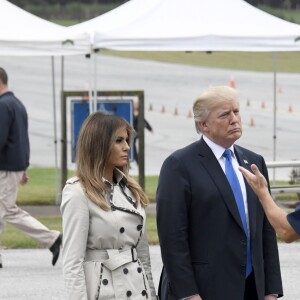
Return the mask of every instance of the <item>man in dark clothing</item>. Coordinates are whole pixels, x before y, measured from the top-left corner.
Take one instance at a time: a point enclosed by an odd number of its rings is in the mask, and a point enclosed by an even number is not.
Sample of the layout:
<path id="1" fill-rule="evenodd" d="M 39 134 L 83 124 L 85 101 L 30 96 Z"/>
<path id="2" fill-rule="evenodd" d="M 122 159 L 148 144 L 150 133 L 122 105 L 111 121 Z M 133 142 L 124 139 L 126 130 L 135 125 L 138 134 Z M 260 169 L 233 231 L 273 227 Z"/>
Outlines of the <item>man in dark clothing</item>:
<path id="1" fill-rule="evenodd" d="M 139 112 L 139 105 L 137 101 L 135 101 L 134 104 L 134 109 L 133 126 L 134 130 L 135 128 L 136 134 L 133 144 L 133 151 L 134 159 L 136 162 L 138 166 L 139 163 L 139 158 L 137 149 L 138 135 L 138 130 Z M 144 127 L 152 133 L 153 133 L 153 129 L 150 124 L 145 118 L 144 121 Z"/>
<path id="2" fill-rule="evenodd" d="M 59 255 L 62 238 L 62 234 L 54 230 L 50 230 L 26 212 L 18 207 L 16 203 L 17 192 L 19 184 L 26 184 L 29 179 L 26 170 L 29 165 L 29 160 L 30 152 L 28 130 L 28 119 L 25 107 L 20 100 L 15 97 L 13 93 L 8 90 L 8 77 L 6 71 L 0 67 L 0 244 L 1 246 L 2 234 L 7 223 L 16 227 L 48 248 L 53 253 L 52 262 L 53 266 L 55 265 Z M 0 268 L 4 267 L 3 266 L 2 258 L 0 253 Z"/>

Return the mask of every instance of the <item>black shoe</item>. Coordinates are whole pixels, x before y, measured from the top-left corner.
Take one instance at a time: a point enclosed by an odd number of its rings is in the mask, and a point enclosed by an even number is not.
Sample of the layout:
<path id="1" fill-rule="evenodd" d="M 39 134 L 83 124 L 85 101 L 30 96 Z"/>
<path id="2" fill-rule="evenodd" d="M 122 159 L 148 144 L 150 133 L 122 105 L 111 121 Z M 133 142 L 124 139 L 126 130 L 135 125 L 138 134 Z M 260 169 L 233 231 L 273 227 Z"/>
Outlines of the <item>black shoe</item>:
<path id="1" fill-rule="evenodd" d="M 58 259 L 60 253 L 60 249 L 62 242 L 62 233 L 60 233 L 58 237 L 53 244 L 49 249 L 52 253 L 53 255 L 52 262 L 52 264 L 54 267 Z"/>

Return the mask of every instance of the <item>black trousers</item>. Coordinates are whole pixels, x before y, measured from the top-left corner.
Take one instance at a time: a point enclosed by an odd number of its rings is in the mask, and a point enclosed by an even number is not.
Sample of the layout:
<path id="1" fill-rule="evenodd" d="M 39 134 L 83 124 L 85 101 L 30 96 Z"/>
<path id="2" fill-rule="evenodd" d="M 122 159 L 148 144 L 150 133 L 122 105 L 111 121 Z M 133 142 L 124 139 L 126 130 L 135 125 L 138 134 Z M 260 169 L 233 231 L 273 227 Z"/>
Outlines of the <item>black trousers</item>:
<path id="1" fill-rule="evenodd" d="M 258 300 L 257 292 L 256 287 L 254 273 L 253 271 L 246 279 L 246 282 L 244 296 L 244 300 Z"/>

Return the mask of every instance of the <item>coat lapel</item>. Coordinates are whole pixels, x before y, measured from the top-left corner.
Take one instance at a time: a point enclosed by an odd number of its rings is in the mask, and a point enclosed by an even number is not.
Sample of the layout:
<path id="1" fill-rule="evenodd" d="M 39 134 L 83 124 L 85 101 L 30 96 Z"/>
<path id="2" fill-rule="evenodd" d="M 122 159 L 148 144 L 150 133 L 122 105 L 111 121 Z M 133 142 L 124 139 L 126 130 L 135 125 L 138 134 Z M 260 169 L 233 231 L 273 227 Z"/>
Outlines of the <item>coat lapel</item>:
<path id="1" fill-rule="evenodd" d="M 131 197 L 131 199 L 134 199 L 134 197 L 127 187 L 123 188 L 125 192 L 125 193 L 122 192 L 122 188 L 118 185 L 117 184 L 114 188 L 113 196 L 111 202 L 111 203 L 114 207 L 114 208 L 124 212 L 130 213 L 138 215 L 143 219 L 145 218 L 145 211 L 141 205 L 137 205 L 137 207 L 134 207 L 130 201 L 128 201 L 127 197 Z"/>
<path id="2" fill-rule="evenodd" d="M 234 196 L 229 183 L 221 167 L 214 154 L 202 138 L 199 142 L 199 156 L 202 164 L 210 176 L 212 180 L 215 184 L 222 198 L 233 217 L 242 229 L 243 229 L 242 223 L 236 203 Z"/>

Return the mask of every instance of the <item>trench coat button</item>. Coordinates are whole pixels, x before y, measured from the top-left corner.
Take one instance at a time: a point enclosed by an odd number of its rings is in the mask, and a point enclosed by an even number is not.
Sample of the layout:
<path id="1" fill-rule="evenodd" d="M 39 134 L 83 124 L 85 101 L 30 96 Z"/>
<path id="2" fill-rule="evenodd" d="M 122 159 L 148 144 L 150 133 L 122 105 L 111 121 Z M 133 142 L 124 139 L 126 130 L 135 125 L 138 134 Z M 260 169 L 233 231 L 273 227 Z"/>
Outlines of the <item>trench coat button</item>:
<path id="1" fill-rule="evenodd" d="M 143 290 L 142 292 L 142 296 L 146 296 L 147 294 L 146 290 Z"/>
<path id="2" fill-rule="evenodd" d="M 125 230 L 124 227 L 121 227 L 120 229 L 120 233 L 124 233 Z"/>
<path id="3" fill-rule="evenodd" d="M 130 297 L 132 294 L 132 292 L 131 291 L 127 291 L 126 295 L 128 296 L 126 297 Z"/>
<path id="4" fill-rule="evenodd" d="M 124 274 L 128 274 L 128 272 L 129 272 L 127 268 L 124 268 L 123 271 Z"/>
<path id="5" fill-rule="evenodd" d="M 103 279 L 102 283 L 105 285 L 109 284 L 108 283 L 108 280 L 107 279 Z"/>
<path id="6" fill-rule="evenodd" d="M 138 231 L 142 230 L 143 226 L 144 225 L 139 224 L 138 226 L 137 224 L 137 229 Z"/>
<path id="7" fill-rule="evenodd" d="M 138 273 L 141 273 L 142 272 L 142 268 L 140 267 L 138 267 L 137 270 Z"/>

